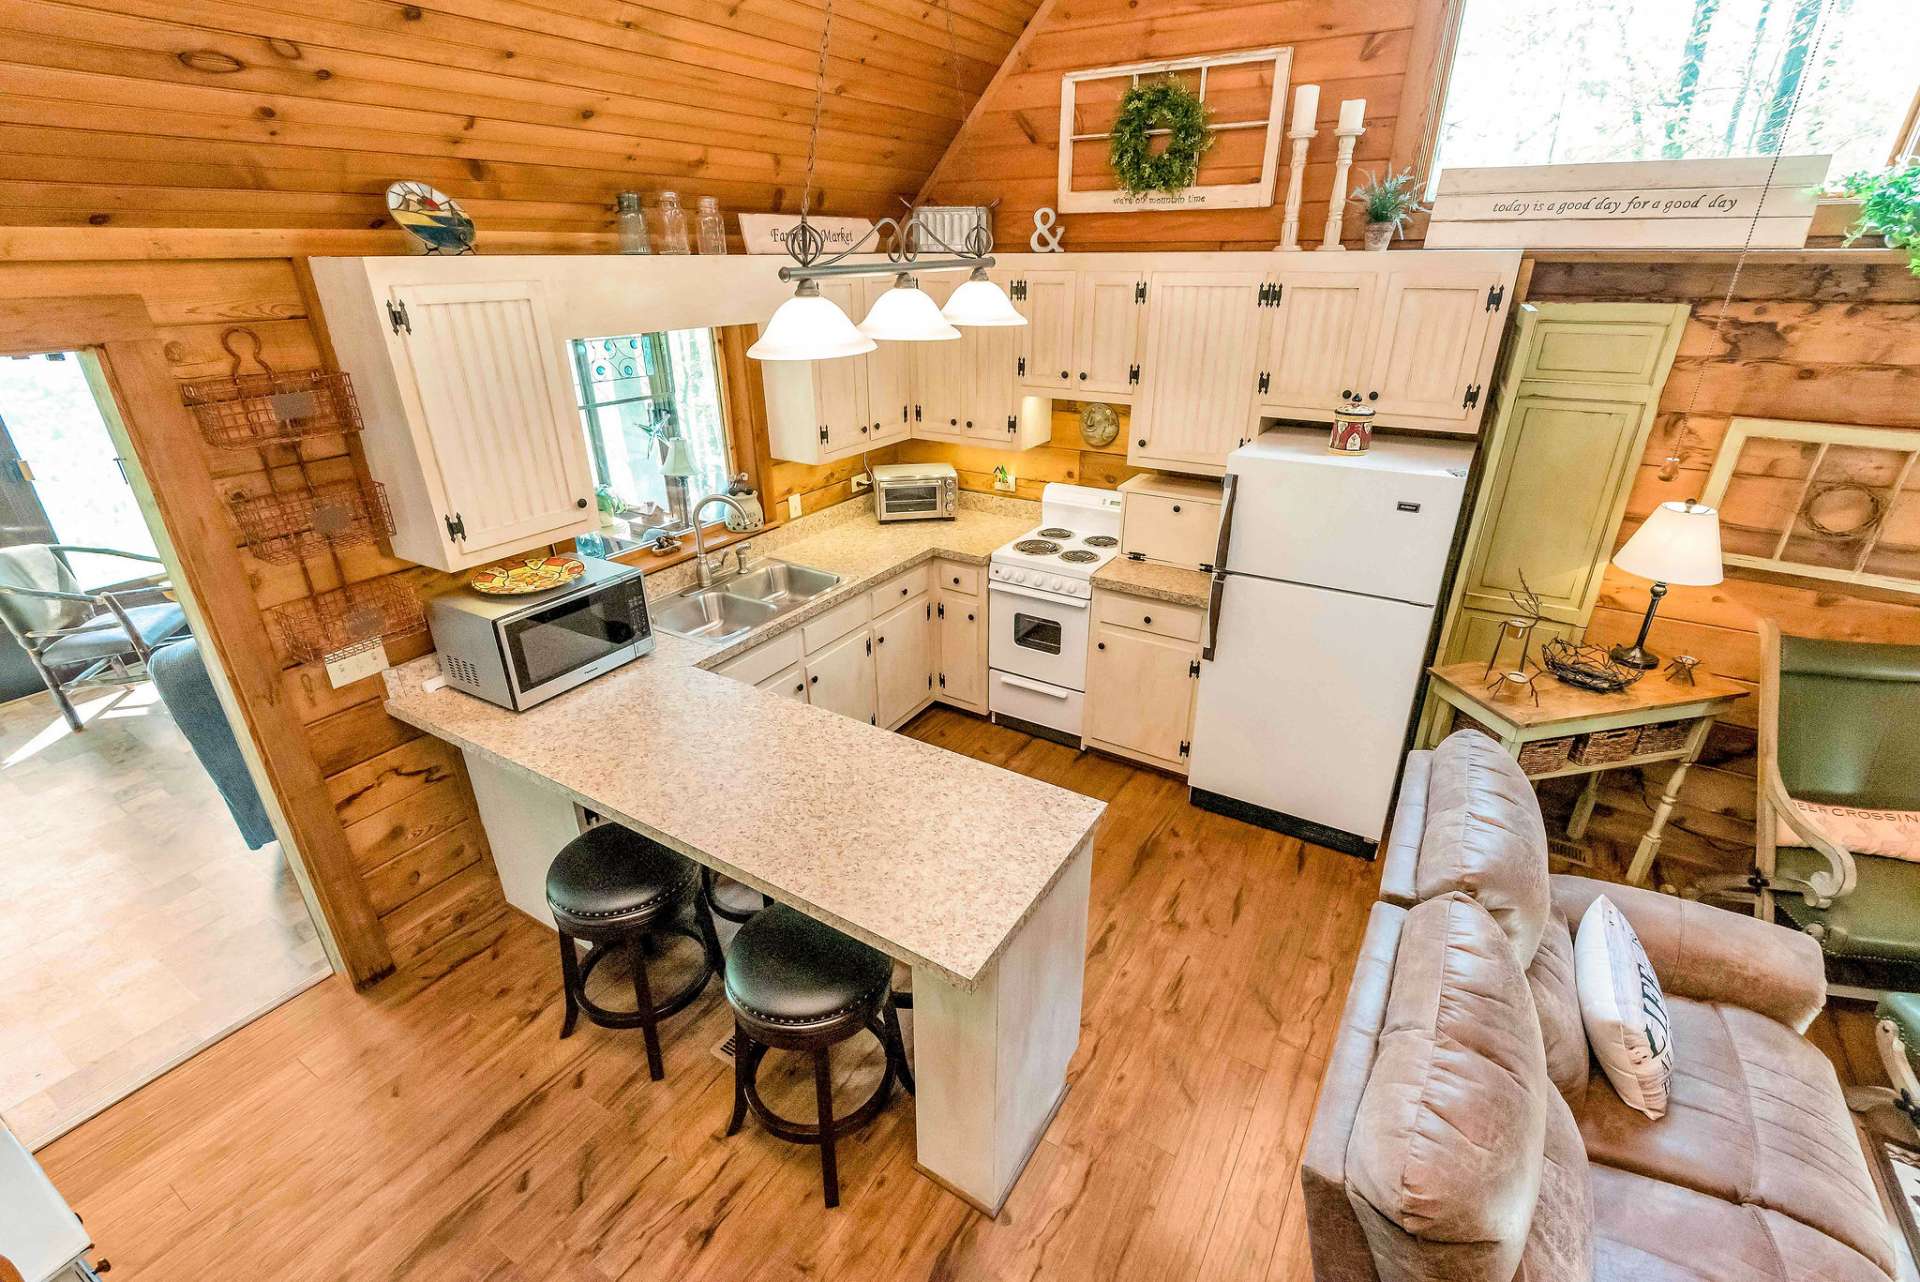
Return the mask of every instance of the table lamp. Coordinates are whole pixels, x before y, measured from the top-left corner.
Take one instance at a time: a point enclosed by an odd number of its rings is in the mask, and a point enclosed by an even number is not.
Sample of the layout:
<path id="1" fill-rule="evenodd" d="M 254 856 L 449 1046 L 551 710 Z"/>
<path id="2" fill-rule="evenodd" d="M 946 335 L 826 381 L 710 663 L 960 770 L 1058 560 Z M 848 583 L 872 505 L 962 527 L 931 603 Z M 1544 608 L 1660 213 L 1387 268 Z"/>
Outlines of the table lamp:
<path id="1" fill-rule="evenodd" d="M 1620 664 L 1648 671 L 1660 665 L 1660 659 L 1646 648 L 1648 634 L 1661 599 L 1668 593 L 1669 585 L 1704 586 L 1720 583 L 1723 579 L 1718 510 L 1692 500 L 1662 503 L 1615 554 L 1612 562 L 1629 573 L 1653 581 L 1649 604 L 1635 643 L 1615 646 L 1609 656 Z"/>

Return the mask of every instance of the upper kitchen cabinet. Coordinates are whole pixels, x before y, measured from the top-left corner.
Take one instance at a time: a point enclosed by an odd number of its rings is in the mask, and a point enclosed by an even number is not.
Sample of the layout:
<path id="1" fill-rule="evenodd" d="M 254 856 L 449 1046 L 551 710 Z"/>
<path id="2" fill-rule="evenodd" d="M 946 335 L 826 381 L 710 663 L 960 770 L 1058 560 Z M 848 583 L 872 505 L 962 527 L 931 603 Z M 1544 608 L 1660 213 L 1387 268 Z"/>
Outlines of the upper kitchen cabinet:
<path id="1" fill-rule="evenodd" d="M 1021 388 L 1044 394 L 1066 394 L 1072 389 L 1074 368 L 1077 360 L 1076 292 L 1079 287 L 1078 274 L 1072 271 L 1037 270 L 1020 273 L 1013 278 L 1009 293 L 1016 307 L 1030 323 L 1019 331 L 1019 350 L 1016 359 L 1016 380 Z"/>
<path id="2" fill-rule="evenodd" d="M 371 473 L 385 488 L 394 519 L 393 550 L 398 557 L 447 571 L 468 568 L 535 545 L 571 537 L 596 525 L 593 479 L 574 393 L 565 337 L 556 332 L 546 287 L 538 280 L 510 279 L 418 284 L 399 271 L 382 280 L 359 259 L 315 259 L 312 266 L 335 352 L 354 382 L 367 425 L 362 440 Z"/>
<path id="3" fill-rule="evenodd" d="M 1071 390 L 1074 396 L 1087 399 L 1129 401 L 1140 385 L 1148 290 L 1145 276 L 1137 271 L 1089 270 L 1080 273 L 1075 303 L 1076 333 Z"/>
<path id="4" fill-rule="evenodd" d="M 852 360 L 859 367 L 856 376 L 864 382 L 865 401 L 863 447 L 873 448 L 907 439 L 910 434 L 912 418 L 911 358 L 904 343 L 880 343 L 874 352 Z M 857 323 L 865 316 L 879 296 L 893 286 L 892 278 L 867 278 L 860 281 L 859 309 L 848 313 Z"/>
<path id="5" fill-rule="evenodd" d="M 1387 256 L 1412 260 L 1387 272 L 1381 287 L 1380 317 L 1364 383 L 1355 393 L 1376 410 L 1378 424 L 1473 432 L 1478 424 L 1515 274 L 1509 255 L 1405 255 Z"/>
<path id="6" fill-rule="evenodd" d="M 1320 416 L 1361 387 L 1369 362 L 1370 344 L 1378 317 L 1379 275 L 1369 271 L 1311 272 L 1303 270 L 1283 270 L 1276 273 L 1266 297 L 1270 310 L 1258 389 L 1262 411 L 1277 417 L 1295 418 Z"/>
<path id="7" fill-rule="evenodd" d="M 869 355 L 816 361 L 766 361 L 761 363 L 771 452 L 775 457 L 810 463 L 830 462 L 867 448 L 879 423 L 891 421 L 873 407 L 869 389 L 871 365 Z M 865 315 L 863 281 L 843 279 L 819 281 L 819 292 L 856 321 Z M 901 439 L 897 433 L 887 439 Z"/>
<path id="8" fill-rule="evenodd" d="M 1158 272 L 1147 281 L 1148 320 L 1142 385 L 1133 408 L 1127 458 L 1132 466 L 1211 475 L 1223 474 L 1227 454 L 1250 435 L 1254 421 L 1254 398 L 1261 345 L 1261 316 L 1268 289 L 1263 273 L 1253 272 Z"/>

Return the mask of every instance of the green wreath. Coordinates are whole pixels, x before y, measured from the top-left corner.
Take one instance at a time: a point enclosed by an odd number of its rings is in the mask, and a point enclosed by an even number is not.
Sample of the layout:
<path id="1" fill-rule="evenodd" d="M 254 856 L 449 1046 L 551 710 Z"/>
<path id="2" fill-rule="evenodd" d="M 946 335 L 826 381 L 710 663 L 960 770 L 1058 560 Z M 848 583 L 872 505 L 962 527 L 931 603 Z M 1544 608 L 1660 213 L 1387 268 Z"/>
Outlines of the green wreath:
<path id="1" fill-rule="evenodd" d="M 1216 137 L 1207 122 L 1207 106 L 1172 75 L 1160 80 L 1133 85 L 1123 97 L 1111 134 L 1110 163 L 1124 190 L 1134 195 L 1156 190 L 1174 194 L 1193 185 L 1202 156 L 1212 147 Z M 1168 130 L 1167 147 L 1156 154 L 1152 149 L 1149 133 L 1155 129 Z"/>

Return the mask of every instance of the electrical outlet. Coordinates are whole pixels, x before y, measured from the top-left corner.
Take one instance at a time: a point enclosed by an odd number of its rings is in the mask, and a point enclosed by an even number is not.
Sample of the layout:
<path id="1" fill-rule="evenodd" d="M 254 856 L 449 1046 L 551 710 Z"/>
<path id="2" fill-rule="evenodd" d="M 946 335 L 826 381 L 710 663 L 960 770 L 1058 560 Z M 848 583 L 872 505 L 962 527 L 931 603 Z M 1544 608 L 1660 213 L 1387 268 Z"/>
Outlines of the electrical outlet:
<path id="1" fill-rule="evenodd" d="M 1011 493 L 1017 492 L 1017 480 L 1011 469 L 1003 465 L 995 468 L 994 473 L 994 487 L 996 491 Z"/>
<path id="2" fill-rule="evenodd" d="M 801 495 L 797 493 L 793 493 L 787 498 L 788 519 L 792 520 L 799 519 L 803 514 Z"/>
<path id="3" fill-rule="evenodd" d="M 857 494 L 870 488 L 871 478 L 869 473 L 863 471 L 852 475 L 851 480 L 851 492 Z"/>

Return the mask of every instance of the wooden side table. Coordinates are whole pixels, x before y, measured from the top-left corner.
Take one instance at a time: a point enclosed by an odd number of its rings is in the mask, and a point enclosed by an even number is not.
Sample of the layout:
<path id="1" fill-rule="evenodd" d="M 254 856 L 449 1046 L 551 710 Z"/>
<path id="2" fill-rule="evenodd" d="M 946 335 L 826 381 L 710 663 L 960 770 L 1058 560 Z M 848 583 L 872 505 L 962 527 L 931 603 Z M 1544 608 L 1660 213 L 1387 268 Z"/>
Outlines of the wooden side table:
<path id="1" fill-rule="evenodd" d="M 1688 770 L 1698 756 L 1714 721 L 1728 706 L 1748 693 L 1741 685 L 1698 671 L 1693 685 L 1669 680 L 1654 671 L 1622 692 L 1600 693 L 1573 687 L 1543 673 L 1529 691 L 1493 697 L 1483 663 L 1472 661 L 1430 668 L 1432 694 L 1486 731 L 1521 762 L 1530 779 L 1541 779 L 1584 774 L 1590 776 L 1568 824 L 1568 836 L 1576 841 L 1583 835 L 1597 797 L 1599 778 L 1604 771 L 1672 761 L 1678 764 L 1666 784 L 1648 831 L 1641 838 L 1627 873 L 1628 883 L 1643 884 L 1662 840 L 1663 832 Z M 1637 731 L 1648 747 L 1643 751 L 1638 743 L 1619 756 L 1621 739 L 1610 732 Z M 1436 742 L 1452 731 L 1456 717 L 1436 718 L 1431 736 Z M 1598 751 L 1611 740 L 1612 755 Z M 1596 759 L 1580 760 L 1590 750 Z"/>

